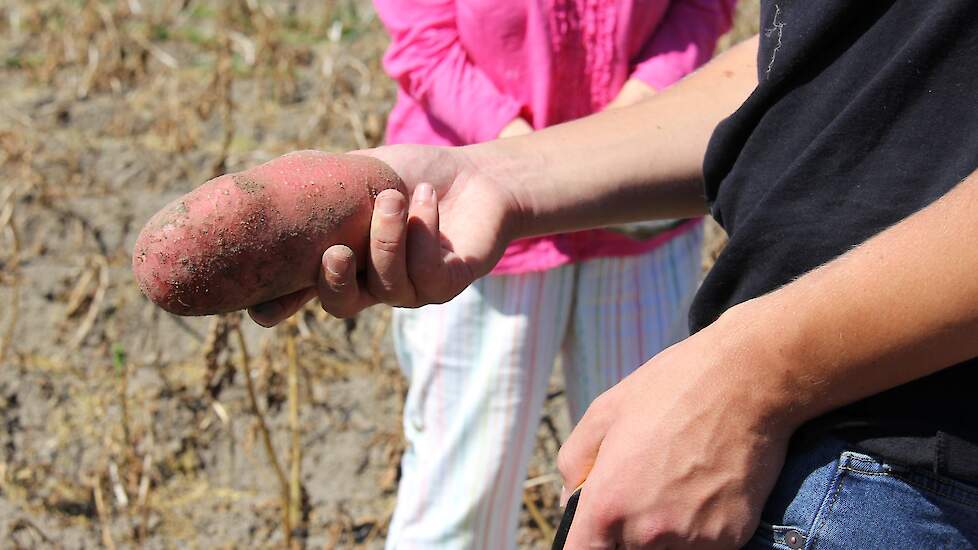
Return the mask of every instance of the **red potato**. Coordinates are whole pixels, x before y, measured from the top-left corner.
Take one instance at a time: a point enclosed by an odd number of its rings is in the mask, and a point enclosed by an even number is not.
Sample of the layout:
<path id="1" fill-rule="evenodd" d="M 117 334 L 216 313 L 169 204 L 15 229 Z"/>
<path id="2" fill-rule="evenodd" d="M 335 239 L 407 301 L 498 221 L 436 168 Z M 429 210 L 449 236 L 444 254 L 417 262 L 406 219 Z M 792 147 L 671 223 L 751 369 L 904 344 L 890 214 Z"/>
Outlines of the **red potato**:
<path id="1" fill-rule="evenodd" d="M 133 255 L 133 271 L 143 293 L 162 308 L 177 315 L 208 315 L 243 309 L 314 285 L 325 249 L 335 244 L 349 245 L 359 259 L 365 254 L 374 199 L 381 190 L 392 188 L 405 192 L 402 181 L 389 166 L 369 156 L 299 151 L 239 173 L 224 175 L 209 181 L 163 208 L 149 220 L 137 239 Z"/>

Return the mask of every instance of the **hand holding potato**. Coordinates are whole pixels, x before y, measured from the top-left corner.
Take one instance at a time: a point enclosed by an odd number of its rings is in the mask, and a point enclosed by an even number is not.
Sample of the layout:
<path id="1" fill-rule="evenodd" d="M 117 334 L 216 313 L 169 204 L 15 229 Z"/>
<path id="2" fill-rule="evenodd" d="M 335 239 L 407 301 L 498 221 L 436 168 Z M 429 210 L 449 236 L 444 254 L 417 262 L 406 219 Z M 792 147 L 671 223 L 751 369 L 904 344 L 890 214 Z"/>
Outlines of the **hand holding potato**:
<path id="1" fill-rule="evenodd" d="M 373 304 L 381 302 L 397 306 L 414 307 L 431 303 L 442 303 L 454 297 L 477 278 L 489 272 L 518 230 L 518 208 L 506 185 L 492 179 L 465 150 L 406 145 L 385 147 L 362 152 L 391 166 L 403 180 L 407 194 L 391 189 L 378 194 L 370 223 L 369 242 L 364 255 L 342 244 L 330 247 L 322 256 L 320 273 L 315 290 L 309 289 L 248 309 L 252 318 L 261 325 L 272 326 L 291 315 L 317 293 L 325 311 L 339 317 L 348 317 Z M 360 274 L 355 267 L 359 262 L 367 266 Z"/>

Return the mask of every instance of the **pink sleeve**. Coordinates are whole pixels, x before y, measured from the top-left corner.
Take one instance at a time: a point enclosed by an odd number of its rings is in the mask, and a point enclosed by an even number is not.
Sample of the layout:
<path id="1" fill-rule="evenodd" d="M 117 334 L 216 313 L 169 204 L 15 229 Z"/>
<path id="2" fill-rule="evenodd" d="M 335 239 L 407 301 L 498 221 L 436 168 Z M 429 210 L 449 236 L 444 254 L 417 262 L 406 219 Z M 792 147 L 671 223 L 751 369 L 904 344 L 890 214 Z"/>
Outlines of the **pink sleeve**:
<path id="1" fill-rule="evenodd" d="M 658 28 L 635 61 L 635 68 L 631 76 L 644 82 L 658 91 L 679 80 L 709 60 L 713 55 L 717 39 L 731 28 L 736 0 L 673 0 Z"/>
<path id="2" fill-rule="evenodd" d="M 521 106 L 517 101 L 500 92 L 484 72 L 472 63 L 460 41 L 456 21 L 455 0 L 375 0 L 376 10 L 390 33 L 392 39 L 383 61 L 386 72 L 434 118 L 451 129 L 465 142 L 474 143 L 495 139 L 504 126 L 521 114 Z"/>

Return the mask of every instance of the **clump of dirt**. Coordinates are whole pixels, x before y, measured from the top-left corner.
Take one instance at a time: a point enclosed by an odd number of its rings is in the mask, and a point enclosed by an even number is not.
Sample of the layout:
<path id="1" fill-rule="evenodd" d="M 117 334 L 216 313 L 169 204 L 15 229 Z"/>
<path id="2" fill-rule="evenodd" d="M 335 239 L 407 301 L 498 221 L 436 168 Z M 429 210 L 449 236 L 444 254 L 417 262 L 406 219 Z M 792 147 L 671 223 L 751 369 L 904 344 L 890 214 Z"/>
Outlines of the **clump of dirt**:
<path id="1" fill-rule="evenodd" d="M 241 190 L 246 193 L 252 194 L 260 192 L 266 188 L 264 184 L 244 174 L 239 173 L 232 176 L 232 179 L 235 185 Z"/>

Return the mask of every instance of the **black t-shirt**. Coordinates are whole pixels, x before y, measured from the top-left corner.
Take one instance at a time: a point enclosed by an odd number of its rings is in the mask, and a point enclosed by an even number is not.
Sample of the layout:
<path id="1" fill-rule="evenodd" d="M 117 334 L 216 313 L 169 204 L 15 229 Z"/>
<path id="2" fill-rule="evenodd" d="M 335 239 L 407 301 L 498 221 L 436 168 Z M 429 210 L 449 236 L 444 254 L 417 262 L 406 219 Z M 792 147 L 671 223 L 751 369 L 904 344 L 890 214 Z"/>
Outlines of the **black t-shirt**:
<path id="1" fill-rule="evenodd" d="M 706 279 L 693 306 L 690 328 L 697 330 L 715 320 L 726 308 L 773 290 L 841 254 L 938 199 L 978 167 L 978 1 L 972 0 L 779 0 L 763 0 L 758 68 L 759 86 L 742 107 L 715 130 L 704 165 L 707 195 L 715 217 L 730 235 L 729 243 Z M 932 467 L 965 479 L 978 479 L 978 361 L 973 360 L 840 409 L 809 424 L 806 432 L 833 433 L 895 462 Z M 874 280 L 855 281 L 871 293 Z M 880 310 L 877 315 L 901 315 L 898 311 Z"/>

